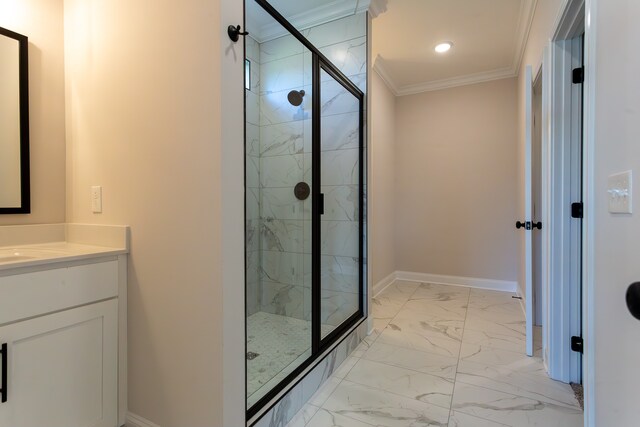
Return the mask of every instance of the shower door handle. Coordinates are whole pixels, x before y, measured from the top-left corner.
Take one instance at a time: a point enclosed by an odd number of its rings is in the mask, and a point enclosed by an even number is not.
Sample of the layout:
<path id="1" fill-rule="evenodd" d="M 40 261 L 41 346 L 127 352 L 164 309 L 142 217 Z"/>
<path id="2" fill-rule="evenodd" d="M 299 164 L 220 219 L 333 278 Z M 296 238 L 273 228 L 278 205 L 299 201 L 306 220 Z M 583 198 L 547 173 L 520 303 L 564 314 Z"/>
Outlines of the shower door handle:
<path id="1" fill-rule="evenodd" d="M 1 369 L 2 379 L 0 391 L 0 403 L 4 403 L 7 402 L 7 388 L 8 380 L 7 375 L 8 377 L 8 347 L 5 342 L 1 347 L 0 352 L 0 357 L 2 357 L 2 362 Z"/>
<path id="2" fill-rule="evenodd" d="M 320 215 L 324 215 L 324 194 L 322 193 L 319 194 L 318 207 L 319 213 Z"/>

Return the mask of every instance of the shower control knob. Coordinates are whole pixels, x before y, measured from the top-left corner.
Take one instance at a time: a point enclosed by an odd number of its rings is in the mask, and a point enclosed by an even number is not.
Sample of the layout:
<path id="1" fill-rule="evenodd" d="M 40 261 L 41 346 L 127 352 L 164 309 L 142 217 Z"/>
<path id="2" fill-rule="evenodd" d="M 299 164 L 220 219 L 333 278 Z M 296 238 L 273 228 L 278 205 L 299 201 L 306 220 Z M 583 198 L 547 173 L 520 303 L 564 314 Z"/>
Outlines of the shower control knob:
<path id="1" fill-rule="evenodd" d="M 294 194 L 297 199 L 302 201 L 307 199 L 309 197 L 310 193 L 310 188 L 308 184 L 304 182 L 299 182 L 294 188 Z"/>

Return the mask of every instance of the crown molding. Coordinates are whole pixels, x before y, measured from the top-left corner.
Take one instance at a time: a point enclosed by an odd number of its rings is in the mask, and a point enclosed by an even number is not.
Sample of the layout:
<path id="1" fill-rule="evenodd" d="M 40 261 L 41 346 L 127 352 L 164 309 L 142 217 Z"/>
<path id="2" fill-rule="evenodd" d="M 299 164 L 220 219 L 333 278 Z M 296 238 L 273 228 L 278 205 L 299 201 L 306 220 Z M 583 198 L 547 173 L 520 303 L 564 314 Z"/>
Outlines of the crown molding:
<path id="1" fill-rule="evenodd" d="M 521 7 L 519 17 L 518 28 L 516 36 L 517 42 L 514 60 L 512 67 L 517 76 L 521 67 L 524 54 L 529 37 L 538 1 L 539 0 L 525 0 L 521 3 Z"/>
<path id="2" fill-rule="evenodd" d="M 286 18 L 294 27 L 300 31 L 360 13 L 366 12 L 370 7 L 371 0 L 335 0 L 323 4 L 323 5 Z M 274 21 L 263 26 L 252 34 L 258 43 L 263 43 L 286 35 L 289 33 L 278 23 Z M 372 0 L 377 2 L 378 0 Z"/>
<path id="3" fill-rule="evenodd" d="M 384 59 L 378 54 L 373 65 L 373 69 L 381 78 L 385 84 L 394 95 L 395 96 L 399 96 L 399 92 L 398 87 L 390 76 L 384 64 Z"/>
<path id="4" fill-rule="evenodd" d="M 387 68 L 384 64 L 384 60 L 379 55 L 374 64 L 374 69 L 397 96 L 406 96 L 420 93 L 485 82 L 502 79 L 517 77 L 519 73 L 532 24 L 538 0 L 524 0 L 521 4 L 518 22 L 518 27 L 516 37 L 517 42 L 513 61 L 511 66 L 467 75 L 409 85 L 397 85 Z"/>
<path id="5" fill-rule="evenodd" d="M 438 80 L 412 85 L 407 85 L 399 87 L 397 91 L 397 96 L 406 96 L 420 93 L 445 89 L 503 79 L 516 77 L 517 73 L 510 67 L 499 69 L 462 76 Z"/>

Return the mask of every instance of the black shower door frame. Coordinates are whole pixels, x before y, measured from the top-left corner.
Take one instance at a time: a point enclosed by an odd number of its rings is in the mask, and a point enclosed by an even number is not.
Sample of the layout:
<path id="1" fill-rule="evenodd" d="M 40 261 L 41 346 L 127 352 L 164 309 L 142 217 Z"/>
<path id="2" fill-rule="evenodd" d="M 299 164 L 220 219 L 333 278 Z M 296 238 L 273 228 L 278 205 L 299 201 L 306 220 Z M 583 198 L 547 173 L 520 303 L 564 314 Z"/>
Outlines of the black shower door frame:
<path id="1" fill-rule="evenodd" d="M 268 412 L 267 404 L 273 406 L 278 402 L 271 402 L 287 388 L 295 386 L 301 379 L 293 383 L 306 369 L 320 362 L 323 353 L 341 339 L 343 339 L 346 332 L 365 319 L 364 290 L 364 259 L 365 255 L 364 234 L 364 193 L 365 171 L 364 116 L 364 93 L 272 6 L 265 0 L 254 0 L 271 16 L 312 53 L 312 183 L 311 187 L 312 201 L 312 316 L 312 337 L 311 356 L 251 407 L 246 409 L 247 421 L 266 408 L 262 416 Z M 326 72 L 347 91 L 357 98 L 359 103 L 359 195 L 358 208 L 359 230 L 359 310 L 347 319 L 324 338 L 321 337 L 321 305 L 322 301 L 321 254 L 321 218 L 324 208 L 323 195 L 321 191 L 321 137 L 322 108 L 320 71 Z M 245 324 L 245 344 L 247 334 Z"/>

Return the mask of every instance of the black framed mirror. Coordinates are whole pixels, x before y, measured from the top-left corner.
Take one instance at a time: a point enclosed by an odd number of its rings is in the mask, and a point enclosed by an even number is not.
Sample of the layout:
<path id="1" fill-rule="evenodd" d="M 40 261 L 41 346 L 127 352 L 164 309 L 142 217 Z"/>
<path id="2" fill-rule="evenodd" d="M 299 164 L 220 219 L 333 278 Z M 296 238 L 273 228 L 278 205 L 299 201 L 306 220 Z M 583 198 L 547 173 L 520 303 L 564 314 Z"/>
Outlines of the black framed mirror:
<path id="1" fill-rule="evenodd" d="M 28 37 L 0 27 L 0 214 L 25 214 L 30 213 L 30 171 L 29 148 L 29 114 L 28 73 Z"/>

